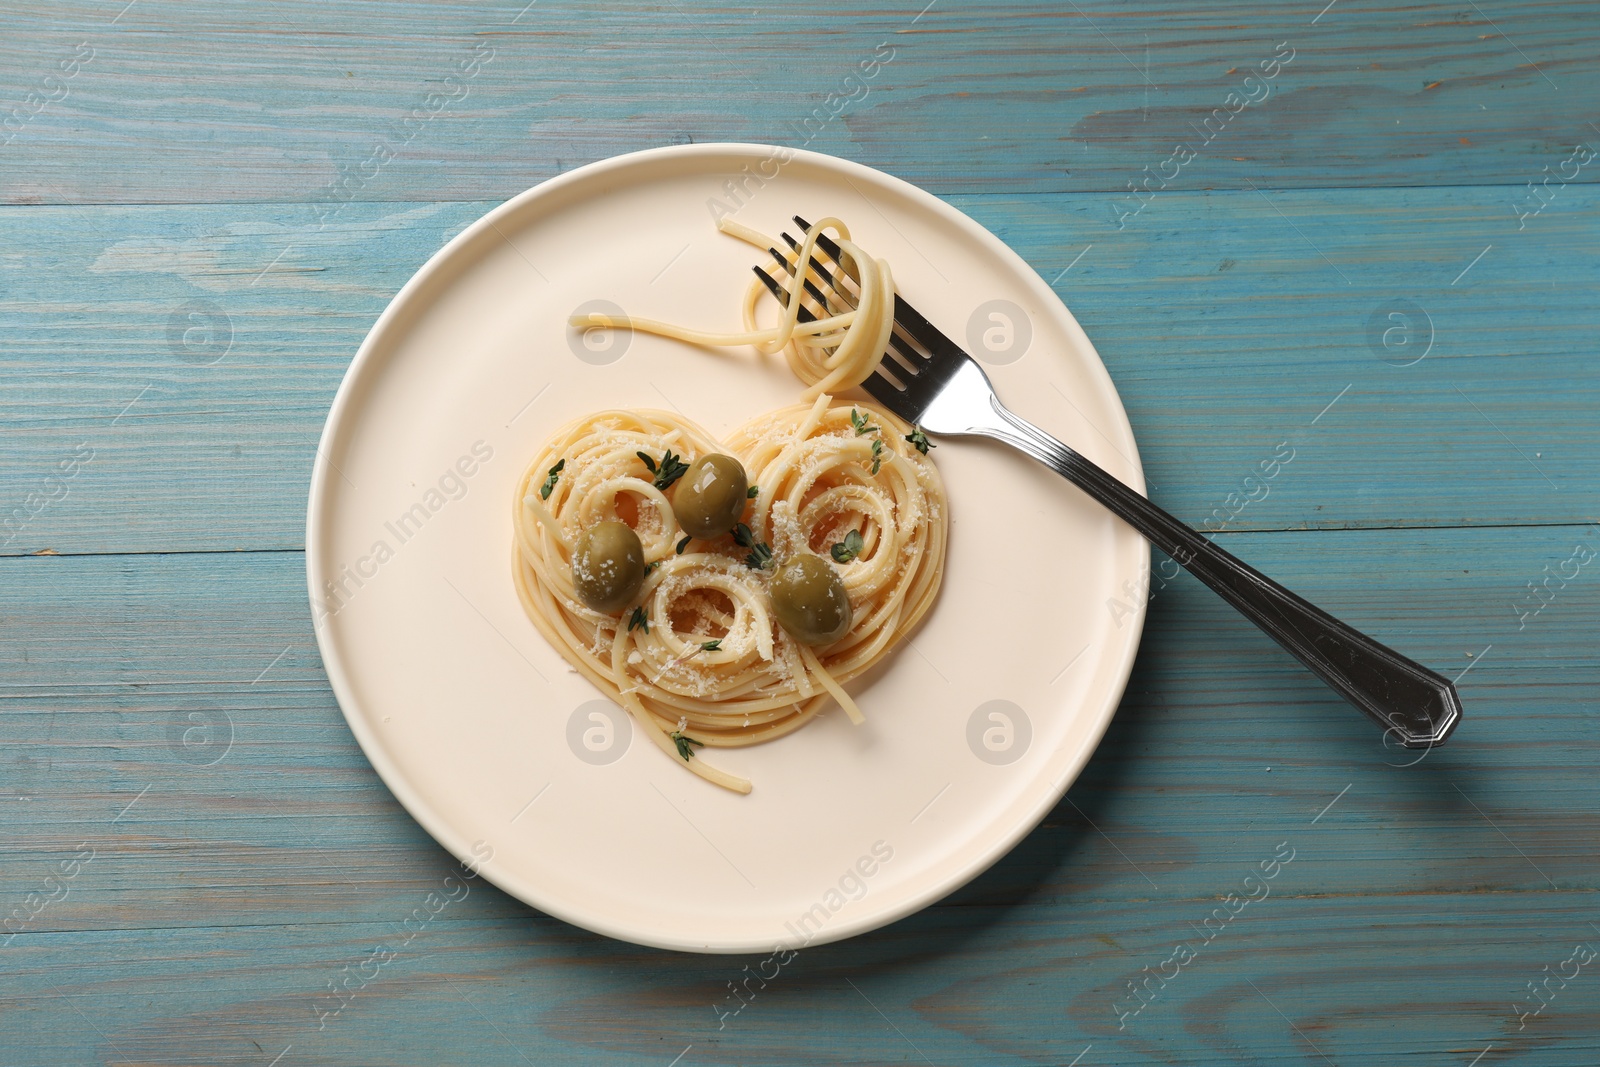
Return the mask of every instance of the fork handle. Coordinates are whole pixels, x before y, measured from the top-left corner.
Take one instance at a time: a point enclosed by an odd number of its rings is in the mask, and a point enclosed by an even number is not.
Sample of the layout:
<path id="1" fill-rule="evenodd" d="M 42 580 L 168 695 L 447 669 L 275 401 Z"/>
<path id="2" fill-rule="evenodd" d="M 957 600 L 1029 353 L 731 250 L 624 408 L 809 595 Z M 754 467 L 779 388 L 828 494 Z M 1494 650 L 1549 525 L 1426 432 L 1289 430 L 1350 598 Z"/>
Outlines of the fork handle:
<path id="1" fill-rule="evenodd" d="M 1426 748 L 1444 742 L 1463 713 L 1453 682 L 1346 625 L 1238 559 L 1055 438 L 1005 409 L 996 399 L 994 406 L 1005 427 L 993 426 L 976 431 L 1010 444 L 1048 465 L 1128 523 L 1255 624 L 1345 698 L 1409 748 Z"/>

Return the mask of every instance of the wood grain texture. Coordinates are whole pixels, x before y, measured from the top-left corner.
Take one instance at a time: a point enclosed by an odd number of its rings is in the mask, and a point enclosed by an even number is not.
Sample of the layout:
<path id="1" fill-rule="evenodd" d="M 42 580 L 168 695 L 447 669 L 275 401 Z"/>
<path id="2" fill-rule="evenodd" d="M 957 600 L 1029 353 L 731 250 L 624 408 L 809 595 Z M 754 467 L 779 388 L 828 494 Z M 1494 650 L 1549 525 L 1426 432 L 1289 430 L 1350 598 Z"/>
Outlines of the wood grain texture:
<path id="1" fill-rule="evenodd" d="M 1600 193 L 1572 186 L 1522 233 L 1507 207 L 1510 189 L 1472 188 L 1161 194 L 1121 233 L 1102 221 L 1103 196 L 955 197 L 955 202 L 1016 247 L 1072 307 L 1107 363 L 1130 415 L 1155 500 L 1197 526 L 1221 508 L 1229 529 L 1568 523 L 1595 518 L 1600 421 L 1592 416 L 1600 369 L 1592 357 L 1600 270 L 1588 249 L 1600 238 Z M 11 386 L 0 397 L 9 446 L 0 457 L 0 517 L 22 504 L 58 461 L 80 446 L 95 451 L 62 500 L 32 515 L 0 553 L 284 549 L 302 544 L 306 488 L 318 433 L 344 368 L 387 300 L 432 252 L 492 205 L 352 206 L 336 225 L 317 233 L 303 206 L 0 209 L 13 243 L 0 274 L 0 306 L 12 328 L 0 360 Z M 1412 349 L 1433 340 L 1422 362 L 1395 367 L 1369 339 L 1369 321 L 1398 298 L 1419 309 Z M 1078 424 L 1068 395 L 1015 398 L 1017 410 L 1049 427 Z M 1243 508 L 1244 483 L 1286 441 L 1293 460 Z M 171 324 L 198 330 L 187 349 Z M 250 500 L 249 508 L 218 508 L 219 499 Z"/>
<path id="2" fill-rule="evenodd" d="M 1247 107 L 1182 171 L 1181 188 L 1527 183 L 1586 137 L 1600 109 L 1600 75 L 1593 62 L 1600 36 L 1586 0 L 1484 5 L 1341 3 L 1317 18 L 1321 3 L 1123 4 L 939 3 L 918 18 L 926 0 L 865 10 L 837 0 L 796 9 L 634 0 L 603 5 L 308 2 L 186 5 L 181 20 L 171 4 L 142 0 L 116 19 L 120 4 L 73 0 L 13 18 L 0 48 L 0 99 L 19 105 L 85 43 L 94 53 L 7 145 L 0 194 L 10 203 L 284 201 L 317 200 L 352 173 L 362 200 L 501 199 L 570 167 L 647 145 L 717 140 L 802 143 L 806 116 L 831 113 L 830 93 L 857 97 L 811 139 L 811 146 L 891 170 L 939 192 L 1120 190 L 1164 159 L 1236 91 L 1261 95 L 1242 80 L 1285 43 L 1293 56 L 1261 103 Z M 859 88 L 844 81 L 882 43 L 893 51 L 889 64 Z M 393 145 L 396 159 L 368 177 L 361 166 L 377 143 Z M 477 47 L 493 50 L 470 78 L 460 65 Z"/>
<path id="3" fill-rule="evenodd" d="M 1528 989 L 1600 936 L 1600 820 L 1593 787 L 1600 758 L 1599 563 L 1560 580 L 1581 551 L 1600 551 L 1600 374 L 1594 361 L 1600 200 L 1590 163 L 1527 219 L 1530 188 L 1600 133 L 1599 25 L 1581 0 L 1402 4 L 952 3 L 776 9 L 701 3 L 465 6 L 441 0 L 247 4 L 69 0 L 5 12 L 0 28 L 0 851 L 0 1064 L 563 1064 L 1296 1065 L 1588 1067 L 1600 1059 L 1600 981 L 1592 964 L 1537 1003 Z M 310 630 L 301 547 L 309 466 L 330 399 L 357 345 L 391 296 L 434 250 L 501 199 L 591 159 L 658 144 L 731 139 L 803 143 L 886 169 L 945 196 L 1005 239 L 1063 296 L 1095 342 L 1129 408 L 1154 498 L 1197 526 L 1221 514 L 1228 548 L 1378 638 L 1459 678 L 1468 717 L 1451 743 L 1407 768 L 1362 719 L 1190 578 L 1155 579 L 1142 649 L 1118 718 L 1070 794 L 1014 852 L 944 902 L 875 934 L 803 952 L 720 1029 L 717 1013 L 748 962 L 643 950 L 567 927 L 480 883 L 414 933 L 403 924 L 455 868 L 371 771 L 333 702 Z M 1371 340 L 1401 299 L 1433 340 L 1425 359 Z M 1260 899 L 1223 924 L 1215 915 L 1281 845 L 1295 852 Z M 1214 114 L 1281 45 L 1293 51 L 1261 100 L 1222 120 Z M 1141 207 L 1126 186 L 1161 168 L 1181 138 L 1197 155 Z M 1071 420 L 1068 396 L 1016 401 L 1047 427 Z M 1257 500 L 1246 481 L 1284 442 L 1295 452 Z M 892 54 L 860 89 L 844 79 L 874 52 Z M 1183 944 L 1195 958 L 1134 993 Z M 329 990 L 354 974 L 361 991 L 341 1003 Z"/>

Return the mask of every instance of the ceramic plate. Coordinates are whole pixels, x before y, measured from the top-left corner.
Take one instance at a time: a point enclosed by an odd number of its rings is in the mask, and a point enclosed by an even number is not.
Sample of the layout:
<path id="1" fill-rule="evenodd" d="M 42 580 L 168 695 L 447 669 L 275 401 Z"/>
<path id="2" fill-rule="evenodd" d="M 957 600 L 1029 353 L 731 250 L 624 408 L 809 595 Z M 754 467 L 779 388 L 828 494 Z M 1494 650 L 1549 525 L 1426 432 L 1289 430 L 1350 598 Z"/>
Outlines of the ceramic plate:
<path id="1" fill-rule="evenodd" d="M 641 944 L 699 952 L 759 952 L 841 939 L 890 923 L 949 894 L 1010 850 L 1056 803 L 1087 760 L 1115 711 L 1135 656 L 1143 614 L 1116 610 L 1148 570 L 1147 544 L 1053 473 L 995 444 L 935 439 L 953 522 L 943 589 L 932 613 L 884 666 L 852 686 L 869 722 L 854 728 L 837 709 L 778 742 L 714 754 L 718 765 L 755 783 L 749 797 L 723 791 L 676 767 L 547 644 L 525 617 L 511 583 L 511 495 L 537 444 L 566 420 L 603 407 L 672 408 L 717 434 L 798 398 L 801 387 L 778 359 L 711 353 L 653 336 L 569 330 L 568 315 L 597 303 L 712 329 L 735 329 L 755 252 L 714 228 L 720 212 L 774 235 L 795 215 L 844 218 L 858 243 L 891 264 L 901 294 L 983 361 L 1007 404 L 1143 491 L 1134 436 L 1109 376 L 1076 320 L 1022 258 L 960 211 L 901 180 L 843 159 L 749 144 L 665 147 L 602 161 L 554 178 L 495 209 L 452 240 L 408 282 L 371 329 L 338 391 L 321 441 L 310 492 L 306 560 L 318 641 L 335 694 L 355 736 L 391 791 L 443 846 L 528 905 L 590 930 Z M 1082 242 L 1062 231 L 1062 253 Z"/>

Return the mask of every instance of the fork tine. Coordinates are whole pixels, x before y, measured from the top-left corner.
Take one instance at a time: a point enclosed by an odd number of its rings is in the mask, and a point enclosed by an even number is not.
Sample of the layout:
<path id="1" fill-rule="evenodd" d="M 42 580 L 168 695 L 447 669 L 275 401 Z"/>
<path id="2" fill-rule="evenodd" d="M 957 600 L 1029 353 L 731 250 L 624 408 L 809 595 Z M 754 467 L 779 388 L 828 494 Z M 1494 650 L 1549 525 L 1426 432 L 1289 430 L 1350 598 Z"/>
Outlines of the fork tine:
<path id="1" fill-rule="evenodd" d="M 756 264 L 752 269 L 757 276 L 783 307 L 787 308 L 789 295 L 788 290 L 766 271 Z M 799 321 L 805 322 L 815 321 L 816 315 L 802 304 L 798 310 L 797 317 Z"/>
<path id="2" fill-rule="evenodd" d="M 828 308 L 830 304 L 829 298 L 808 279 L 802 281 L 805 289 L 823 308 Z M 778 263 L 782 267 L 792 275 L 793 271 L 792 267 L 784 256 L 775 249 L 769 248 L 769 252 Z"/>
<path id="3" fill-rule="evenodd" d="M 896 293 L 895 297 L 894 318 L 898 327 L 936 358 L 953 359 L 966 358 L 966 353 L 962 350 Z M 836 262 L 840 261 L 842 250 L 835 241 L 824 233 L 818 233 L 816 247 L 820 248 Z M 796 214 L 793 219 L 796 225 L 807 231 L 811 229 L 810 223 Z"/>
<path id="4" fill-rule="evenodd" d="M 859 386 L 875 400 L 903 419 L 915 422 L 921 406 L 909 402 L 907 391 L 890 381 L 883 371 L 877 370 Z"/>
<path id="5" fill-rule="evenodd" d="M 901 366 L 892 368 L 895 375 L 902 379 L 918 373 L 919 366 L 926 363 L 929 358 L 897 333 L 891 333 L 888 352 L 896 357 Z M 839 288 L 813 258 L 810 263 L 833 288 L 835 300 L 826 299 L 821 291 L 808 280 L 803 283 L 806 291 L 824 307 L 831 308 L 834 303 L 842 304 L 845 308 L 853 310 L 856 306 L 853 297 L 846 291 Z M 788 259 L 773 249 L 768 250 L 781 267 L 792 274 L 794 268 Z M 786 233 L 782 235 L 792 249 L 798 251 L 799 244 Z"/>
<path id="6" fill-rule="evenodd" d="M 832 295 L 824 304 L 830 307 L 837 303 L 848 309 L 855 309 L 857 301 L 849 290 L 840 285 L 829 270 L 814 256 L 808 260 L 810 271 L 814 271 L 822 280 Z M 773 249 L 768 250 L 791 275 L 796 269 L 785 256 Z M 786 232 L 781 235 L 792 251 L 797 252 L 801 246 Z M 807 285 L 811 284 L 808 278 Z"/>
<path id="7" fill-rule="evenodd" d="M 817 233 L 816 246 L 822 248 L 825 253 L 842 266 L 842 250 L 838 244 L 824 233 Z M 809 232 L 811 228 L 810 224 L 800 216 L 792 216 L 793 221 L 805 231 Z"/>
<path id="8" fill-rule="evenodd" d="M 891 333 L 887 355 L 892 357 L 888 370 L 898 380 L 906 383 L 931 361 L 931 354 L 925 354 L 926 344 L 919 348 L 912 344 L 913 335 L 897 321 L 895 331 Z M 832 276 L 816 259 L 812 258 L 809 264 L 831 288 L 837 300 L 822 301 L 820 292 L 807 280 L 805 284 L 807 291 L 827 308 L 837 302 L 850 309 L 856 308 L 855 297 L 846 289 L 842 288 Z M 795 266 L 788 259 L 773 249 L 768 250 L 781 267 L 792 275 Z M 797 252 L 803 246 L 786 232 L 781 235 L 792 251 Z M 913 312 L 917 322 L 926 322 Z M 897 302 L 896 311 L 901 310 Z"/>
<path id="9" fill-rule="evenodd" d="M 894 328 L 890 335 L 889 349 L 877 369 L 861 386 L 876 400 L 907 421 L 917 423 L 926 408 L 960 366 L 973 361 L 968 354 L 932 324 L 896 292 L 893 307 Z M 819 232 L 814 246 L 842 266 L 843 249 L 825 234 Z M 811 227 L 808 221 L 797 215 L 792 218 L 796 225 L 809 232 Z"/>
<path id="10" fill-rule="evenodd" d="M 962 360 L 971 358 L 967 353 L 934 326 L 896 293 L 894 317 L 897 326 L 926 349 L 935 360 Z"/>
<path id="11" fill-rule="evenodd" d="M 771 293 L 783 306 L 787 307 L 788 289 L 769 273 L 756 264 L 752 269 Z M 914 369 L 906 369 L 912 365 L 902 345 L 897 345 L 892 349 L 905 364 L 905 367 L 892 362 L 888 369 L 900 379 L 907 379 L 918 372 Z M 814 321 L 819 317 L 802 303 L 797 319 L 802 322 Z M 828 304 L 817 289 L 807 281 L 806 288 L 825 308 Z M 787 265 L 780 255 L 779 262 Z"/>
<path id="12" fill-rule="evenodd" d="M 810 267 L 817 272 L 828 286 L 844 294 L 844 291 L 835 279 L 830 271 L 813 256 L 809 261 Z M 781 236 L 793 252 L 798 253 L 802 243 L 797 241 L 786 232 L 782 232 Z"/>
<path id="13" fill-rule="evenodd" d="M 892 364 L 887 368 L 880 367 L 861 386 L 870 396 L 903 418 L 914 419 L 918 407 L 909 402 L 906 387 L 889 374 L 894 374 L 908 382 L 915 376 Z M 788 290 L 757 264 L 752 270 L 777 300 L 787 307 Z M 814 321 L 817 316 L 802 304 L 797 314 L 798 320 L 804 322 Z"/>
<path id="14" fill-rule="evenodd" d="M 898 357 L 905 366 L 896 370 L 897 376 L 903 378 L 908 374 L 915 374 L 931 357 L 931 349 L 928 356 L 910 344 L 907 340 L 917 340 L 913 331 L 898 320 L 902 312 L 907 312 L 914 322 L 927 326 L 926 320 L 902 303 L 897 296 L 895 305 L 896 317 L 896 331 L 890 335 L 891 352 Z M 840 297 L 846 307 L 855 307 L 856 303 L 852 295 L 840 286 L 813 257 L 811 265 Z M 781 235 L 793 251 L 798 252 L 801 245 L 785 232 Z M 773 253 L 779 262 L 792 273 L 793 268 L 786 258 Z M 829 240 L 835 252 L 839 251 L 838 246 Z M 825 236 L 819 235 L 818 247 Z M 805 221 L 796 216 L 797 223 Z M 929 349 L 925 342 L 921 348 Z M 899 336 L 902 331 L 906 337 Z"/>

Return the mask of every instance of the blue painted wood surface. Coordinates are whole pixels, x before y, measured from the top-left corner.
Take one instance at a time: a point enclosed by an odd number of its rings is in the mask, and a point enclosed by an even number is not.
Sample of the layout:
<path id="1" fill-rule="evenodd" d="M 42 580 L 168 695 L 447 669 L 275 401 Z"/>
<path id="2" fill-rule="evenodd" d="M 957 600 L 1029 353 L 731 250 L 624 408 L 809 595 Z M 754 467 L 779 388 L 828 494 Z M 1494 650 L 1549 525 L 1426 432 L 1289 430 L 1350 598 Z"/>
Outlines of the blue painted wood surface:
<path id="1" fill-rule="evenodd" d="M 1596 362 L 1600 163 L 1573 164 L 1575 146 L 1600 147 L 1599 25 L 1585 2 L 1421 4 L 914 3 L 904 10 L 650 4 L 226 3 L 112 0 L 7 11 L 0 36 L 0 522 L 0 889 L 0 1064 L 974 1064 L 1593 1064 L 1600 1061 L 1600 977 L 1574 948 L 1600 945 L 1596 617 L 1600 611 L 1600 375 Z M 1129 408 L 1155 499 L 1350 622 L 1461 678 L 1468 719 L 1451 743 L 1410 768 L 1337 699 L 1186 576 L 1156 589 L 1130 691 L 1104 743 L 1064 803 L 1012 855 L 950 899 L 884 931 L 803 954 L 721 1030 L 714 1011 L 747 961 L 646 951 L 567 928 L 482 885 L 413 935 L 401 925 L 452 866 L 379 783 L 337 713 L 310 633 L 299 548 L 309 467 L 326 406 L 363 333 L 417 264 L 496 201 L 548 176 L 614 152 L 693 139 L 806 140 L 944 194 L 1011 243 L 1069 303 L 1099 348 Z M 1238 506 L 1244 477 L 1283 440 L 1296 450 L 1265 498 Z M 1211 131 L 1166 189 L 1135 200 L 1126 187 Z M 1263 901 L 1238 903 L 1279 845 L 1294 851 Z M 894 57 L 862 92 L 843 79 L 885 41 Z M 1402 299 L 1414 361 L 1381 334 Z M 380 141 L 399 149 L 374 175 L 360 166 Z M 327 991 L 354 973 L 361 992 L 341 1003 Z M 856 96 L 820 126 L 831 93 Z M 1227 96 L 1268 90 L 1233 115 Z M 212 331 L 182 338 L 192 312 Z M 379 947 L 394 959 L 362 975 Z"/>

